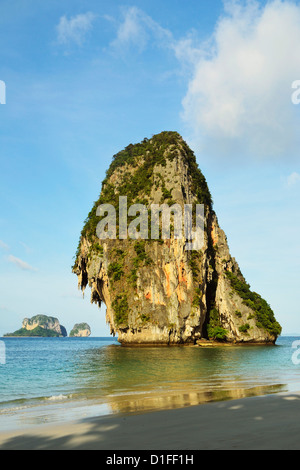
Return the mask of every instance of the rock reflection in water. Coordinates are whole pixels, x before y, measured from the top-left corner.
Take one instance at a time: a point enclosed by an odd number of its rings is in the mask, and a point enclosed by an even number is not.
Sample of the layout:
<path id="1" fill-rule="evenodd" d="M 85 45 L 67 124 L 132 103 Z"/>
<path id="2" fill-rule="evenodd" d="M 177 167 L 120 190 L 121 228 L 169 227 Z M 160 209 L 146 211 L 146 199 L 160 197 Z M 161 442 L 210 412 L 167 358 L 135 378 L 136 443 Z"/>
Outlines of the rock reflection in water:
<path id="1" fill-rule="evenodd" d="M 171 347 L 124 348 L 112 345 L 108 347 L 89 351 L 88 355 L 82 358 L 79 366 L 77 378 L 82 382 L 84 375 L 88 377 L 85 390 L 89 398 L 95 398 L 107 403 L 113 412 L 142 412 L 161 409 L 168 409 L 195 405 L 212 401 L 232 399 L 278 392 L 283 391 L 285 386 L 281 384 L 280 377 L 272 367 L 265 368 L 272 353 L 269 346 L 220 348 L 213 348 L 205 349 L 194 347 Z"/>

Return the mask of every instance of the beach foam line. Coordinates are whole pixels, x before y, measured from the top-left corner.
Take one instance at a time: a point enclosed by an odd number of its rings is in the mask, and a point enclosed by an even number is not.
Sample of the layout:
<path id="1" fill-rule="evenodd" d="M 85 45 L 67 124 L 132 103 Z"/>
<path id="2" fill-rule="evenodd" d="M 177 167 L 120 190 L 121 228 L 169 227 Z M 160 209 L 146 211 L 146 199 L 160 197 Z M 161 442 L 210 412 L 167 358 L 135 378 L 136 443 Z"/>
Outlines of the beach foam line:
<path id="1" fill-rule="evenodd" d="M 55 395 L 48 397 L 45 398 L 45 400 L 54 401 L 58 401 L 70 399 L 72 398 L 72 394 L 68 395 L 65 395 L 61 394 L 56 396 Z"/>
<path id="2" fill-rule="evenodd" d="M 60 402 L 64 400 L 69 400 L 73 398 L 73 394 L 66 395 L 61 394 L 45 397 L 35 397 L 12 400 L 0 403 L 0 415 L 17 412 L 23 410 L 33 409 L 42 406 L 46 401 L 55 402 L 57 401 Z"/>

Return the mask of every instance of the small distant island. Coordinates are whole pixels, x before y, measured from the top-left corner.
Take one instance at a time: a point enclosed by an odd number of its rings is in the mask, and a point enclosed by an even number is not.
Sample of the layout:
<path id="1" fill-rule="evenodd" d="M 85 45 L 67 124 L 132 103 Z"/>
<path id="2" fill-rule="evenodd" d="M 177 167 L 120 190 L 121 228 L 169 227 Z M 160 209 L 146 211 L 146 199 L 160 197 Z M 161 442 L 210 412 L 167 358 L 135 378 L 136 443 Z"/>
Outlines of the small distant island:
<path id="1" fill-rule="evenodd" d="M 21 328 L 13 333 L 8 333 L 3 336 L 7 337 L 67 337 L 67 332 L 64 326 L 62 326 L 57 318 L 44 315 L 36 315 L 29 319 L 27 318 L 23 319 L 22 328 Z"/>
<path id="2" fill-rule="evenodd" d="M 89 337 L 91 334 L 91 330 L 90 326 L 86 323 L 81 323 L 79 324 L 75 324 L 69 335 L 71 337 Z"/>

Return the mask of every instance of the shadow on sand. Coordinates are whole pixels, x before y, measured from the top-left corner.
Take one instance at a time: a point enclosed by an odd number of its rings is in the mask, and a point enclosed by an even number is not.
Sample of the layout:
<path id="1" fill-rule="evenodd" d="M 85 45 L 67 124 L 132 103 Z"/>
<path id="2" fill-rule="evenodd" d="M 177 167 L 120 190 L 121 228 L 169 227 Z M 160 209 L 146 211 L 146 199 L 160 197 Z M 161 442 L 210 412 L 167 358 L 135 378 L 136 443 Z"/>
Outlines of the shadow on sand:
<path id="1" fill-rule="evenodd" d="M 284 450 L 289 449 L 300 450 L 300 393 L 286 393 L 234 400 L 210 403 L 178 409 L 131 415 L 111 416 L 82 420 L 75 423 L 53 427 L 42 426 L 37 429 L 16 434 L 0 435 L 0 450 L 74 450 L 193 450 L 216 449 L 269 449 Z"/>

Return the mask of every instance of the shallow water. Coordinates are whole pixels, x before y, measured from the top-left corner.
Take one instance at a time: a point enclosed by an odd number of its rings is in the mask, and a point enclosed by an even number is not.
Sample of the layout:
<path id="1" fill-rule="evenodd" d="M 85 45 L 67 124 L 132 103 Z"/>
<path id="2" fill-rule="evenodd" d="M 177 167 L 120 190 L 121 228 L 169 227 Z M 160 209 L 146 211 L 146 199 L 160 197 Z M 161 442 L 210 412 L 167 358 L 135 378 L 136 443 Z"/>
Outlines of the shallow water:
<path id="1" fill-rule="evenodd" d="M 47 422 L 56 422 L 111 413 L 143 412 L 147 411 L 188 406 L 214 400 L 219 400 L 286 391 L 300 390 L 300 365 L 295 365 L 292 360 L 292 343 L 300 338 L 292 337 L 280 337 L 275 346 L 239 346 L 210 348 L 190 347 L 160 347 L 122 348 L 115 339 L 107 338 L 2 338 L 5 344 L 6 362 L 0 366 L 0 429 L 32 425 Z"/>

